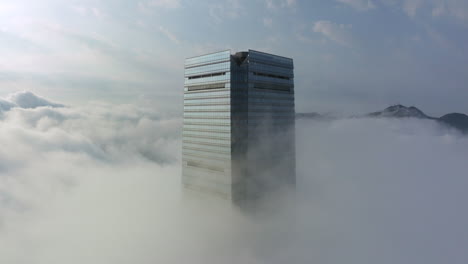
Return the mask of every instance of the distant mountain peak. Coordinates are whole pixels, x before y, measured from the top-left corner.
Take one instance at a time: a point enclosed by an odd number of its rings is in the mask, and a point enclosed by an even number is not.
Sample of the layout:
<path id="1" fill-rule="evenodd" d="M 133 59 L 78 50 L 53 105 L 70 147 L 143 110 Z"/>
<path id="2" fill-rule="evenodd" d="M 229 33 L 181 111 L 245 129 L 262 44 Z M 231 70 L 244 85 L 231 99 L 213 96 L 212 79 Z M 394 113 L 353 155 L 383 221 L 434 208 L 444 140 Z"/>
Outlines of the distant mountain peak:
<path id="1" fill-rule="evenodd" d="M 457 129 L 463 133 L 468 135 L 468 115 L 460 113 L 453 113 L 447 114 L 439 118 L 432 117 L 427 115 L 415 106 L 406 107 L 406 106 L 400 104 L 396 104 L 388 107 L 381 111 L 370 113 L 365 115 L 353 116 L 349 116 L 349 118 L 373 117 L 378 118 L 409 118 L 426 119 L 430 119 L 453 128 Z M 296 113 L 296 118 L 301 119 L 330 120 L 340 118 L 336 116 L 326 115 L 315 112 L 309 113 Z"/>
<path id="2" fill-rule="evenodd" d="M 377 117 L 385 117 L 406 118 L 421 118 L 425 119 L 430 118 L 430 117 L 416 107 L 412 106 L 408 107 L 405 106 L 400 104 L 395 104 L 397 105 L 393 105 L 386 108 L 382 111 L 375 112 L 368 114 L 368 116 Z"/>
<path id="3" fill-rule="evenodd" d="M 451 113 L 443 116 L 438 119 L 441 122 L 451 126 L 463 132 L 464 133 L 468 134 L 468 116 L 464 114 L 460 113 Z"/>

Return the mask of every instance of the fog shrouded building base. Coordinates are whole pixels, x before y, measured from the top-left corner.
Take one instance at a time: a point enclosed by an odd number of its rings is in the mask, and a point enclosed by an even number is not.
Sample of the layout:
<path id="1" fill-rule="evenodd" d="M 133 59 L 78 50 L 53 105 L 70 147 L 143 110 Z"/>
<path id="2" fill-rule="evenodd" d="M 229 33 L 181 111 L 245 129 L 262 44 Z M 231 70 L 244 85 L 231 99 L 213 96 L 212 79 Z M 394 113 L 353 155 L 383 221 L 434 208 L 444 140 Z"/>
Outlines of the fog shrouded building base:
<path id="1" fill-rule="evenodd" d="M 294 79 L 292 59 L 252 50 L 233 54 L 229 50 L 190 58 L 185 60 L 184 109 L 182 165 L 182 184 L 187 188 L 223 197 L 239 205 L 258 198 L 266 192 L 288 185 L 295 185 L 295 140 Z"/>

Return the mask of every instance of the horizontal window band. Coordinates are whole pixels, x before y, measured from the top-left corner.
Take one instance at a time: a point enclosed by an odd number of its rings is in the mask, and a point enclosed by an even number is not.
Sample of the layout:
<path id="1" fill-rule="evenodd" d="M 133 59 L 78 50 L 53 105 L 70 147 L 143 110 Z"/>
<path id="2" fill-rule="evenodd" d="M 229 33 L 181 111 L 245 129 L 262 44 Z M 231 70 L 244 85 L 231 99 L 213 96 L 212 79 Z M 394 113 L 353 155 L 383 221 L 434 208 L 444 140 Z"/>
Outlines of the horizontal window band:
<path id="1" fill-rule="evenodd" d="M 184 75 L 185 78 L 188 78 L 192 76 L 205 75 L 222 72 L 229 73 L 230 73 L 230 69 L 225 67 L 220 67 L 216 69 L 209 69 L 202 71 L 186 71 Z"/>
<path id="2" fill-rule="evenodd" d="M 217 155 L 213 156 L 199 155 L 191 153 L 187 153 L 183 152 L 182 155 L 185 156 L 194 158 L 198 158 L 211 159 L 221 161 L 231 161 L 231 158 L 221 158 L 221 157 Z M 188 159 L 186 158 L 182 157 L 182 160 Z"/>
<path id="3" fill-rule="evenodd" d="M 249 107 L 256 106 L 269 106 L 273 107 L 277 106 L 282 107 L 293 107 L 295 106 L 294 102 L 288 103 L 284 103 L 266 102 L 251 102 L 249 101 L 248 105 Z"/>
<path id="4" fill-rule="evenodd" d="M 252 112 L 264 112 L 273 114 L 274 113 L 292 113 L 294 110 L 294 106 L 285 106 L 287 107 L 278 106 L 265 107 L 255 106 L 257 107 L 250 106 L 248 112 L 254 113 Z"/>
<path id="5" fill-rule="evenodd" d="M 213 114 L 215 115 L 206 116 L 206 114 L 207 113 L 199 115 L 201 114 L 184 113 L 184 119 L 216 119 L 214 120 L 221 119 L 231 119 L 230 113 L 228 114 L 226 113 L 225 115 Z"/>
<path id="6" fill-rule="evenodd" d="M 258 73 L 269 74 L 287 77 L 291 79 L 294 79 L 294 72 L 288 69 L 287 69 L 280 67 L 263 67 L 263 65 L 256 65 L 249 68 L 249 72 L 255 73 L 254 72 Z"/>
<path id="7" fill-rule="evenodd" d="M 263 60 L 256 58 L 250 58 L 249 61 L 249 63 L 255 63 L 258 65 L 262 65 L 269 66 L 267 65 L 276 66 L 280 68 L 288 69 L 292 71 L 294 68 L 293 64 L 277 63 L 269 61 Z"/>
<path id="8" fill-rule="evenodd" d="M 254 83 L 254 87 L 253 88 L 259 89 L 272 90 L 283 91 L 287 91 L 289 92 L 291 90 L 292 86 L 288 85 L 270 84 L 264 83 Z"/>
<path id="9" fill-rule="evenodd" d="M 259 120 L 251 121 L 246 125 L 249 126 L 257 126 L 261 125 L 270 126 L 282 126 L 287 127 L 292 126 L 296 123 L 293 122 L 293 120 L 270 120 L 264 119 L 266 120 Z"/>
<path id="10" fill-rule="evenodd" d="M 191 91 L 199 90 L 216 89 L 221 89 L 225 88 L 225 83 L 216 83 L 212 84 L 196 85 L 187 86 L 188 90 Z"/>
<path id="11" fill-rule="evenodd" d="M 249 120 L 252 120 L 252 122 L 256 122 L 261 121 L 267 119 L 272 119 L 285 121 L 288 120 L 295 121 L 294 116 L 289 117 L 289 116 L 284 115 L 280 116 L 280 115 L 275 116 L 267 115 L 251 115 L 250 117 L 249 115 Z"/>
<path id="12" fill-rule="evenodd" d="M 226 75 L 226 72 L 215 72 L 217 73 L 212 73 L 200 75 L 189 76 L 188 78 L 189 80 L 203 78 L 211 77 L 220 76 Z"/>
<path id="13" fill-rule="evenodd" d="M 184 101 L 196 100 L 205 99 L 217 99 L 230 98 L 230 95 L 226 95 L 224 96 L 207 96 L 203 97 L 203 96 L 198 97 L 194 97 L 184 98 Z"/>
<path id="14" fill-rule="evenodd" d="M 196 154 L 190 153 L 194 155 L 187 155 L 182 158 L 182 161 L 196 161 L 206 163 L 210 163 L 214 165 L 219 167 L 223 167 L 230 168 L 231 166 L 231 158 L 229 157 L 230 158 L 225 157 L 225 158 L 221 160 L 216 160 L 212 158 L 215 157 L 215 154 L 210 154 L 209 156 L 203 157 Z"/>
<path id="15" fill-rule="evenodd" d="M 269 117 L 267 118 L 278 119 L 289 119 L 293 120 L 295 119 L 294 114 L 292 114 L 286 113 L 288 114 L 276 115 L 249 115 L 248 119 L 263 119 Z"/>
<path id="16" fill-rule="evenodd" d="M 225 107 L 221 106 L 184 106 L 184 112 L 196 111 L 200 110 L 201 111 L 206 111 L 210 110 L 217 112 L 223 112 L 230 111 L 230 106 L 228 105 L 223 106 Z"/>
<path id="17" fill-rule="evenodd" d="M 278 90 L 268 89 L 263 89 L 252 87 L 249 92 L 251 93 L 260 94 L 277 95 L 285 96 L 289 96 L 294 97 L 294 89 L 295 88 L 291 87 L 291 90 L 287 91 Z"/>
<path id="18" fill-rule="evenodd" d="M 183 122 L 183 125 L 199 125 L 216 126 L 231 126 L 230 122 L 228 123 L 220 123 L 204 122 Z"/>
<path id="19" fill-rule="evenodd" d="M 262 119 L 266 116 L 250 116 L 247 118 L 241 118 L 233 120 L 234 123 L 239 122 L 245 122 L 249 120 L 253 120 Z M 284 115 L 278 116 L 279 115 L 275 116 L 267 115 L 270 117 L 271 117 L 276 120 L 295 120 L 294 116 L 293 115 L 289 116 Z"/>
<path id="20" fill-rule="evenodd" d="M 287 97 L 276 97 L 258 96 L 250 96 L 249 99 L 257 99 L 251 101 L 270 101 L 268 100 L 275 101 L 294 101 L 294 97 L 289 96 Z"/>
<path id="21" fill-rule="evenodd" d="M 287 112 L 288 112 L 294 109 L 294 105 L 291 105 L 291 110 L 285 111 L 286 107 L 284 107 L 281 109 L 278 108 L 274 109 L 275 111 L 274 111 L 270 108 L 262 110 L 258 109 L 250 109 L 242 111 L 243 110 L 232 111 L 234 113 L 256 112 Z M 199 113 L 208 112 L 214 112 L 227 113 L 231 112 L 231 110 L 227 109 L 196 109 L 192 110 L 184 110 L 184 113 L 192 113 L 201 112 Z M 280 111 L 277 111 L 275 110 L 284 110 Z"/>
<path id="22" fill-rule="evenodd" d="M 230 150 L 229 153 L 222 153 L 214 152 L 216 153 L 202 151 L 198 150 L 186 149 L 184 150 L 183 148 L 182 152 L 185 154 L 188 154 L 202 156 L 204 155 L 208 157 L 215 157 L 213 156 L 219 157 L 223 159 L 232 159 Z M 189 148 L 192 146 L 185 146 Z M 220 150 L 216 150 L 214 151 L 218 151 Z"/>
<path id="23" fill-rule="evenodd" d="M 258 59 L 268 58 L 269 61 L 273 60 L 276 61 L 280 60 L 283 63 L 293 64 L 293 59 L 289 57 L 278 55 L 276 55 L 260 51 L 256 50 L 250 50 L 250 57 L 257 60 Z"/>
<path id="24" fill-rule="evenodd" d="M 183 134 L 183 137 L 186 138 L 200 138 L 207 139 L 224 140 L 231 140 L 231 137 L 227 137 L 211 136 L 204 135 L 188 134 Z"/>
<path id="25" fill-rule="evenodd" d="M 254 72 L 252 73 L 256 76 L 268 77 L 273 78 L 286 80 L 290 80 L 290 77 L 282 75 L 273 74 L 269 73 L 258 72 Z"/>
<path id="26" fill-rule="evenodd" d="M 230 63 L 222 62 L 219 62 L 215 63 L 206 65 L 188 68 L 185 68 L 184 75 L 185 77 L 196 74 L 203 74 L 208 73 L 225 71 L 226 72 L 230 72 L 231 67 Z"/>
<path id="27" fill-rule="evenodd" d="M 275 114 L 289 114 L 294 115 L 294 110 L 292 107 L 288 109 L 284 108 L 278 109 L 278 108 L 273 111 L 271 110 L 273 109 L 250 109 L 246 111 L 238 111 L 235 113 L 264 113 L 264 115 L 275 116 Z"/>
<path id="28" fill-rule="evenodd" d="M 228 102 L 214 102 L 198 103 L 184 103 L 184 106 L 204 106 L 221 105 L 231 105 L 230 101 L 226 101 Z"/>
<path id="29" fill-rule="evenodd" d="M 206 169 L 215 171 L 224 172 L 225 170 L 225 168 L 211 165 L 202 163 L 203 162 L 198 162 L 189 160 L 188 162 L 187 160 L 187 166 L 192 167 L 194 167 Z"/>
<path id="30" fill-rule="evenodd" d="M 195 143 L 184 143 L 182 144 L 184 147 L 193 148 L 199 148 L 205 150 L 210 150 L 226 152 L 230 152 L 231 150 L 231 146 L 225 147 L 227 146 L 218 146 L 206 145 Z"/>
<path id="31" fill-rule="evenodd" d="M 230 112 L 230 110 L 228 109 L 201 109 L 197 110 L 184 110 L 185 113 L 191 112 L 189 113 L 198 112 Z"/>
<path id="32" fill-rule="evenodd" d="M 269 93 L 280 94 L 293 94 L 295 93 L 291 90 L 282 90 L 278 89 L 264 88 L 253 87 L 254 89 L 258 89 L 258 91 L 269 92 Z"/>
<path id="33" fill-rule="evenodd" d="M 200 129 L 210 128 L 211 130 L 211 127 L 210 126 L 202 125 L 183 124 L 183 127 L 186 128 L 202 128 Z M 229 131 L 230 127 L 229 125 L 227 126 L 217 126 L 212 129 L 216 129 L 217 129 L 225 131 Z"/>
<path id="34" fill-rule="evenodd" d="M 196 144 L 203 145 L 212 146 L 227 147 L 227 148 L 231 147 L 231 144 L 220 144 L 216 143 L 204 142 L 188 140 L 184 140 L 181 142 L 186 143 Z"/>
<path id="35" fill-rule="evenodd" d="M 194 129 L 184 128 L 183 131 L 187 131 L 202 132 L 212 132 L 224 134 L 230 134 L 230 131 L 217 130 L 205 129 Z"/>
<path id="36" fill-rule="evenodd" d="M 185 65 L 185 69 L 187 69 L 199 67 L 209 65 L 217 64 L 226 62 L 230 62 L 230 60 L 215 60 L 215 61 L 198 64 L 187 64 Z"/>
<path id="37" fill-rule="evenodd" d="M 188 94 L 203 93 L 215 92 L 226 91 L 230 91 L 230 89 L 224 88 L 226 89 L 206 90 L 197 90 L 189 91 L 185 91 L 184 94 Z"/>
<path id="38" fill-rule="evenodd" d="M 231 153 L 227 151 L 222 151 L 210 150 L 199 148 L 183 146 L 182 148 L 185 149 L 198 151 L 202 152 L 215 153 L 224 154 L 228 154 L 230 155 Z"/>
<path id="39" fill-rule="evenodd" d="M 222 116 L 224 117 L 208 116 L 204 116 L 200 115 L 202 116 L 184 116 L 184 119 L 212 119 L 227 120 L 231 119 L 230 117 L 226 117 Z"/>
<path id="40" fill-rule="evenodd" d="M 188 77 L 194 75 L 200 75 L 213 73 L 220 72 L 230 72 L 230 63 L 222 62 L 223 63 L 218 63 L 201 66 L 192 68 L 185 69 L 184 76 L 184 77 Z"/>

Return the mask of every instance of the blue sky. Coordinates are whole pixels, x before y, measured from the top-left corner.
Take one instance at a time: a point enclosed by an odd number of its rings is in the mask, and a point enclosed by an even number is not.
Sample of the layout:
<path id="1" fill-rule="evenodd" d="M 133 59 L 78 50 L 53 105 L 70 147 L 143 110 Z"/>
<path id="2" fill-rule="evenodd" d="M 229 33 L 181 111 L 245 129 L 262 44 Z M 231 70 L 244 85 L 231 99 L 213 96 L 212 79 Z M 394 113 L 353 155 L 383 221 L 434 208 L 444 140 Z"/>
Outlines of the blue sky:
<path id="1" fill-rule="evenodd" d="M 171 111 L 180 111 L 182 103 L 183 69 L 184 58 L 213 51 L 228 49 L 235 51 L 254 49 L 292 57 L 295 63 L 297 112 L 309 111 L 355 113 L 377 110 L 396 103 L 418 106 L 430 114 L 437 115 L 455 111 L 468 113 L 468 52 L 468 0 L 317 0 L 311 1 L 289 0 L 254 0 L 196 1 L 192 0 L 112 1 L 85 0 L 77 1 L 63 1 L 53 0 L 33 1 L 18 0 L 14 1 L 0 1 L 0 96 L 19 90 L 30 90 L 38 94 L 73 104 L 85 101 L 140 102 Z"/>

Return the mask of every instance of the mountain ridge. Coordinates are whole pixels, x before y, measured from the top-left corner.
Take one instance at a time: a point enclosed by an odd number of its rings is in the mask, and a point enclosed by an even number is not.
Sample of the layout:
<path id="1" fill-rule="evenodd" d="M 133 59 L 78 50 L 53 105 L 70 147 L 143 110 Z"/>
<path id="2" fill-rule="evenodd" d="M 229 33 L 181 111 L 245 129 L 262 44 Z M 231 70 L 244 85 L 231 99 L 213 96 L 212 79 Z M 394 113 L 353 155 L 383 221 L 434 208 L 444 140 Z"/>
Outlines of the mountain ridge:
<path id="1" fill-rule="evenodd" d="M 456 129 L 460 131 L 465 134 L 468 134 L 468 115 L 461 113 L 452 113 L 446 114 L 440 117 L 433 117 L 426 114 L 421 110 L 414 106 L 408 107 L 400 104 L 396 104 L 388 107 L 383 110 L 357 116 L 349 116 L 352 118 L 364 118 L 368 117 L 373 118 L 409 118 L 426 119 L 433 120 L 442 124 Z M 301 119 L 328 120 L 338 119 L 330 115 L 325 115 L 315 112 L 309 113 L 296 113 L 296 118 Z"/>

